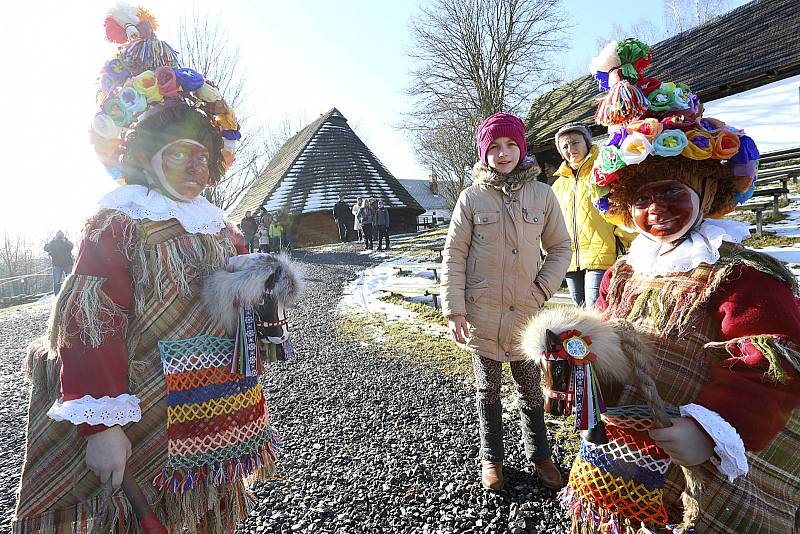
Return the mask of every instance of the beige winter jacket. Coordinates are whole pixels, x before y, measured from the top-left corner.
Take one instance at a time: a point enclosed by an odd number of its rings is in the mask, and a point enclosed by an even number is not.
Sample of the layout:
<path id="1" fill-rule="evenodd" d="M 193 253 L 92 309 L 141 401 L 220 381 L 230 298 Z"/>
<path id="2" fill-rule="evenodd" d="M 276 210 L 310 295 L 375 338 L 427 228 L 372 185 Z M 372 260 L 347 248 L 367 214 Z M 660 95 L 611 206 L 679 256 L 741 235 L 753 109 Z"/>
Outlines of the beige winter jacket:
<path id="1" fill-rule="evenodd" d="M 533 179 L 535 168 L 517 169 L 512 173 L 524 173 L 527 180 L 521 189 L 509 194 L 486 184 L 503 176 L 478 162 L 473 169 L 473 184 L 462 192 L 454 209 L 444 249 L 441 283 L 442 310 L 445 316 L 465 315 L 469 326 L 468 348 L 483 357 L 498 361 L 517 361 L 525 357 L 517 348 L 519 333 L 530 317 L 535 315 L 561 284 L 572 256 L 570 240 L 559 205 L 550 187 Z M 541 262 L 541 250 L 547 254 Z"/>

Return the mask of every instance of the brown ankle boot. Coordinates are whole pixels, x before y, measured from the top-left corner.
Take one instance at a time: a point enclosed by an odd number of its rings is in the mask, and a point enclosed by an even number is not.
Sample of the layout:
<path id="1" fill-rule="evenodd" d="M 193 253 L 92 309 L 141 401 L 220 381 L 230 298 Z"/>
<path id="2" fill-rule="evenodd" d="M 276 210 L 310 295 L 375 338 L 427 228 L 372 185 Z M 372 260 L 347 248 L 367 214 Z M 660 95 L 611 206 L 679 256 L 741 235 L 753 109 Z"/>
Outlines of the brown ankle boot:
<path id="1" fill-rule="evenodd" d="M 481 463 L 481 482 L 484 489 L 495 491 L 500 491 L 504 486 L 504 480 L 502 468 L 504 462 L 500 461 L 482 460 Z"/>
<path id="2" fill-rule="evenodd" d="M 534 460 L 535 470 L 542 484 L 546 487 L 552 489 L 560 489 L 563 484 L 562 476 L 558 468 L 550 458 Z"/>

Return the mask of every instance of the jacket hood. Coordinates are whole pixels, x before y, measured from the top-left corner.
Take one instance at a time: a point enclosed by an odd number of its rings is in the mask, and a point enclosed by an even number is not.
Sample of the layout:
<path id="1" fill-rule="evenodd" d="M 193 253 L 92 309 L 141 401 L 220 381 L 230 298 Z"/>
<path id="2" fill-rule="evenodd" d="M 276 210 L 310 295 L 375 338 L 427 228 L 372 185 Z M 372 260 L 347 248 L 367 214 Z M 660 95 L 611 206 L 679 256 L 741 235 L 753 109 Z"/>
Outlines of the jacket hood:
<path id="1" fill-rule="evenodd" d="M 539 172 L 539 167 L 534 157 L 527 157 L 519 163 L 513 171 L 506 175 L 499 173 L 494 169 L 477 161 L 472 170 L 472 175 L 473 183 L 480 184 L 499 189 L 506 185 L 521 185 L 529 181 L 534 180 Z"/>

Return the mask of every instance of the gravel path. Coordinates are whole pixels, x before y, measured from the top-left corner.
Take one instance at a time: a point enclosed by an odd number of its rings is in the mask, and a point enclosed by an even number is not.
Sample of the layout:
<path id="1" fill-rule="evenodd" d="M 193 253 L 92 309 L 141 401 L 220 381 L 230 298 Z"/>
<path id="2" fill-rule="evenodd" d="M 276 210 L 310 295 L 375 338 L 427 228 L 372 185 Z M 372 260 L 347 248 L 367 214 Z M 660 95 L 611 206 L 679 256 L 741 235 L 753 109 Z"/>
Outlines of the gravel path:
<path id="1" fill-rule="evenodd" d="M 524 462 L 516 413 L 506 422 L 507 466 L 507 489 L 499 494 L 483 492 L 479 485 L 478 439 L 473 394 L 461 379 L 443 376 L 434 369 L 407 361 L 383 358 L 392 348 L 377 346 L 363 347 L 358 341 L 338 338 L 336 330 L 336 306 L 343 285 L 373 261 L 367 256 L 354 254 L 358 247 L 346 245 L 335 251 L 296 251 L 295 258 L 302 263 L 309 281 L 299 306 L 290 311 L 297 359 L 270 368 L 268 399 L 272 420 L 285 439 L 285 450 L 278 467 L 278 479 L 255 488 L 260 503 L 239 532 L 513 532 L 568 533 L 567 523 L 554 498 L 554 492 L 541 487 Z M 23 316 L 0 317 L 0 395 L 13 401 L 0 404 L 3 423 L 0 465 L 4 473 L 11 473 L 10 482 L 0 490 L 0 532 L 7 530 L 23 452 L 26 394 L 17 363 L 27 342 L 45 330 L 46 309 Z M 556 460 L 562 460 L 559 448 L 555 449 Z"/>

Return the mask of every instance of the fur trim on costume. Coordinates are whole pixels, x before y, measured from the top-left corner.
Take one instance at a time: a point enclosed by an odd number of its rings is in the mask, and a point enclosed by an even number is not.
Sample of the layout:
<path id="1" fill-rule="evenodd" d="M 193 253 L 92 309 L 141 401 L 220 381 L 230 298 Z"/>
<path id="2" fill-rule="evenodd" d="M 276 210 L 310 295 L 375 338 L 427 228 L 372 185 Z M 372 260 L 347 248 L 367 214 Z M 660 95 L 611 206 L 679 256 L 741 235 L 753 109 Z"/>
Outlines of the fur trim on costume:
<path id="1" fill-rule="evenodd" d="M 546 331 L 549 330 L 557 334 L 571 330 L 579 330 L 582 337 L 589 337 L 591 340 L 590 351 L 598 356 L 594 365 L 602 382 L 624 382 L 633 372 L 632 360 L 625 355 L 620 337 L 614 328 L 612 323 L 604 322 L 598 314 L 581 308 L 558 306 L 541 312 L 532 318 L 523 329 L 521 337 L 521 351 L 531 360 L 541 359 L 547 347 Z"/>
<path id="2" fill-rule="evenodd" d="M 26 357 L 23 362 L 22 369 L 24 378 L 31 386 L 33 395 L 42 393 L 51 401 L 55 401 L 60 395 L 60 379 L 61 361 L 57 352 L 51 353 L 48 346 L 49 344 L 47 336 L 42 336 L 33 340 L 26 349 Z"/>
<path id="3" fill-rule="evenodd" d="M 475 164 L 472 171 L 472 175 L 473 183 L 480 184 L 499 189 L 504 189 L 510 186 L 511 190 L 515 190 L 521 187 L 526 183 L 535 179 L 539 172 L 539 167 L 534 157 L 530 156 L 520 162 L 515 169 L 508 174 L 501 174 L 491 167 L 484 165 L 480 161 Z"/>
<path id="4" fill-rule="evenodd" d="M 203 301 L 212 316 L 225 326 L 227 332 L 231 335 L 236 332 L 240 306 L 253 306 L 261 300 L 267 288 L 269 293 L 285 304 L 291 304 L 296 301 L 304 285 L 303 277 L 299 268 L 292 264 L 287 255 L 255 253 L 230 257 L 226 268 L 215 271 L 205 278 L 203 285 Z M 271 276 L 271 289 L 266 285 Z"/>

